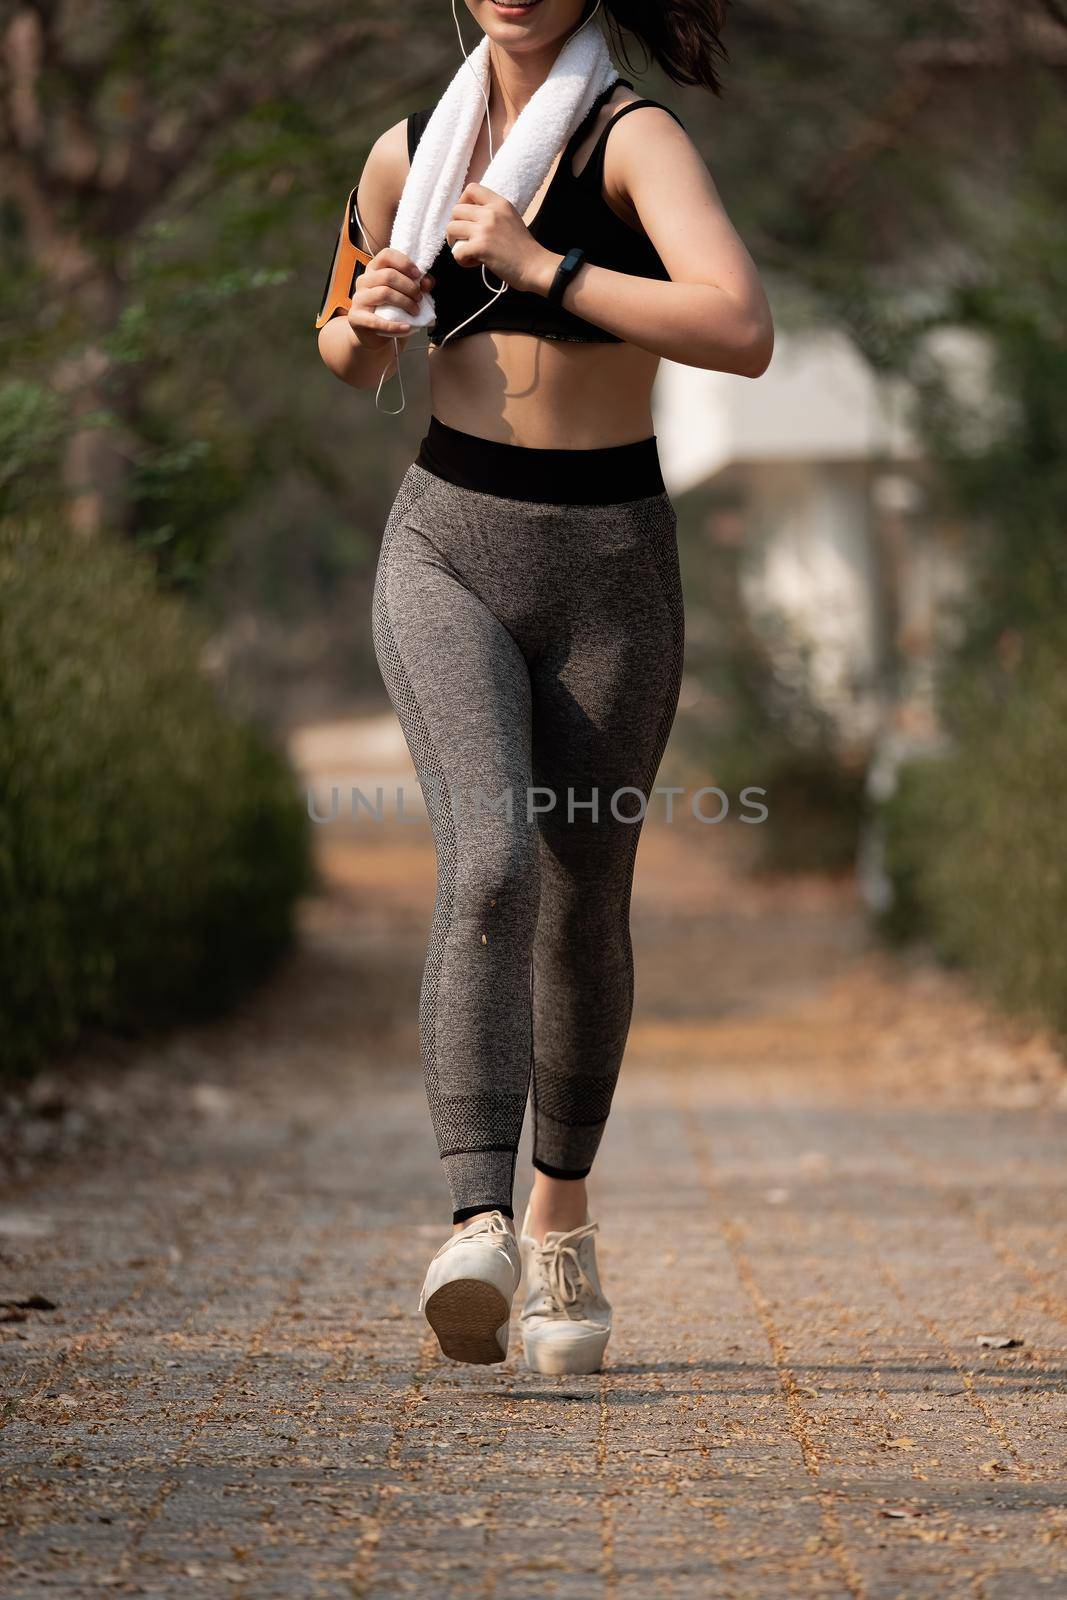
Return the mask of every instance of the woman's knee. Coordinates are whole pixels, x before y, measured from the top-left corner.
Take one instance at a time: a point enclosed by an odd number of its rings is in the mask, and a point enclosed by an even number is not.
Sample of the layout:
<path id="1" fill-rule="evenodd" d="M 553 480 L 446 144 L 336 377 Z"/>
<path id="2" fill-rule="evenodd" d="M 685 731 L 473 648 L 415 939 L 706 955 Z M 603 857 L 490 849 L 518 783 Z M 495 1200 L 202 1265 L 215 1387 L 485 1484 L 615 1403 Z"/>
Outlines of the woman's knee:
<path id="1" fill-rule="evenodd" d="M 539 857 L 536 834 L 523 831 L 503 836 L 488 833 L 475 841 L 462 853 L 458 871 L 455 909 L 458 916 L 478 919 L 498 927 L 506 925 L 531 929 L 536 922 L 540 893 Z"/>

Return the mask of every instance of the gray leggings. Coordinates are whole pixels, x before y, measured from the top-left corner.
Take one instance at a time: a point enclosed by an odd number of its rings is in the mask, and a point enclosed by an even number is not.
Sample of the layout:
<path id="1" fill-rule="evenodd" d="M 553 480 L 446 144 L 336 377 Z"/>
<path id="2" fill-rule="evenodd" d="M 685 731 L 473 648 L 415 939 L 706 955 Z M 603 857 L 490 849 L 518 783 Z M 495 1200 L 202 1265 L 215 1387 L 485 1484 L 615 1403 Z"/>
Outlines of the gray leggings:
<path id="1" fill-rule="evenodd" d="M 628 907 L 644 799 L 651 791 L 677 707 L 683 654 L 683 613 L 674 510 L 666 492 L 604 505 L 515 499 L 459 486 L 413 462 L 405 474 L 387 521 L 374 585 L 373 636 L 377 662 L 404 732 L 428 806 L 438 863 L 437 893 L 421 992 L 420 1041 L 431 1118 L 458 1221 L 489 1207 L 512 1214 L 514 1166 L 532 1076 L 534 1166 L 555 1177 L 580 1178 L 591 1168 L 608 1117 L 630 1023 L 634 989 Z"/>

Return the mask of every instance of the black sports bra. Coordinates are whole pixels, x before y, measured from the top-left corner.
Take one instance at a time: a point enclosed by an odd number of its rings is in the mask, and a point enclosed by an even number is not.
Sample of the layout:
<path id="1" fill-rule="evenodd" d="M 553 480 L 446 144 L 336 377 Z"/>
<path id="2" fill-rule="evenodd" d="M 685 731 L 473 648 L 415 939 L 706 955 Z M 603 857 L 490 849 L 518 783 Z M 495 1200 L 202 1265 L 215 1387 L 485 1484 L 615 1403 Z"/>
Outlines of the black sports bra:
<path id="1" fill-rule="evenodd" d="M 561 253 L 578 244 L 593 264 L 643 277 L 669 280 L 669 274 L 647 235 L 623 222 L 603 197 L 602 179 L 605 147 L 610 128 L 631 110 L 660 101 L 640 99 L 623 105 L 606 124 L 579 175 L 572 173 L 572 158 L 601 107 L 619 85 L 634 87 L 626 79 L 616 79 L 596 100 L 570 138 L 528 231 L 547 249 Z M 619 337 L 558 306 L 550 305 L 543 296 L 509 287 L 454 336 L 458 338 L 489 330 L 528 332 L 544 338 L 583 342 L 622 342 Z M 491 298 L 480 270 L 457 264 L 446 242 L 432 266 L 436 320 L 428 336 L 429 344 L 436 344 Z M 407 122 L 409 159 L 413 154 L 431 114 L 431 108 L 410 113 Z M 668 107 L 662 106 L 682 126 L 681 119 Z"/>

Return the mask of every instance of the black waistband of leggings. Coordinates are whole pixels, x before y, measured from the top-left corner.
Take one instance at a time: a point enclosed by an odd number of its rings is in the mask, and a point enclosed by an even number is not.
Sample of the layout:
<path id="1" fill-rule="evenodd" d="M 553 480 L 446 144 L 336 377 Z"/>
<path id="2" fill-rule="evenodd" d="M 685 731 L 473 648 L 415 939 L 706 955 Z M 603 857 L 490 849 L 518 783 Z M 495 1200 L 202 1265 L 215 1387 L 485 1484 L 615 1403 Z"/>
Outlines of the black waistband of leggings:
<path id="1" fill-rule="evenodd" d="M 554 503 L 611 504 L 665 493 L 655 436 L 619 445 L 582 449 L 529 447 L 487 439 L 452 428 L 432 414 L 416 460 L 422 468 L 460 487 L 514 499 Z"/>

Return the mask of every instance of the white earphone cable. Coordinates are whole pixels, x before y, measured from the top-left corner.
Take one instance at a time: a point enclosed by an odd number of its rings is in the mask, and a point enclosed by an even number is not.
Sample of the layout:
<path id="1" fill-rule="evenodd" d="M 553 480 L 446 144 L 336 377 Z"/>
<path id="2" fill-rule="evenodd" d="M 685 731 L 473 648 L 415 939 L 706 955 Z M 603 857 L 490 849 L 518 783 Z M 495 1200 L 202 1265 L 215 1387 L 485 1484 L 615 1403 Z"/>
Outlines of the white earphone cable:
<path id="1" fill-rule="evenodd" d="M 484 102 L 489 146 L 490 163 L 494 156 L 489 100 L 485 87 L 475 72 L 464 44 L 456 9 L 456 0 L 451 0 L 452 14 L 462 55 L 475 77 Z M 486 266 L 481 263 L 481 274 L 486 287 L 491 290 L 491 297 L 450 331 L 439 343 L 439 349 L 452 337 L 495 302 L 511 286 L 503 279 L 498 289 L 493 287 L 486 276 Z M 382 387 L 388 374 L 383 368 L 375 398 L 376 409 L 383 409 L 387 415 L 398 415 L 404 408 L 406 403 L 400 366 L 400 358 L 408 349 L 401 351 L 399 338 L 393 334 L 395 370 L 401 388 L 401 405 L 396 409 L 381 408 L 378 403 Z M 572 38 L 594 18 L 600 8 L 601 0 L 597 0 L 590 14 L 567 38 Z M 354 200 L 357 223 L 364 238 L 373 243 L 359 216 L 358 203 Z M 414 348 L 425 348 L 424 344 Z"/>
<path id="2" fill-rule="evenodd" d="M 460 47 L 464 60 L 474 75 L 484 102 L 489 146 L 489 158 L 491 163 L 495 153 L 493 146 L 492 131 L 489 112 L 489 99 L 484 86 L 471 65 L 469 55 L 465 48 L 456 9 L 456 0 L 451 0 L 452 14 Z M 481 266 L 481 274 L 486 287 L 491 290 L 491 298 L 468 317 L 449 332 L 441 342 L 442 346 L 451 337 L 476 316 L 493 304 L 509 286 L 503 279 L 499 288 L 494 288 L 486 276 L 486 270 L 484 262 Z"/>
<path id="3" fill-rule="evenodd" d="M 510 285 L 502 279 L 500 289 L 494 289 L 486 277 L 486 269 L 483 262 L 481 269 L 483 281 L 493 292 L 490 299 L 484 303 L 448 333 L 440 342 L 440 348 L 456 333 L 495 302 Z M 485 106 L 487 128 L 491 162 L 495 153 L 493 147 L 488 97 L 480 80 L 477 81 Z M 469 57 L 464 47 L 461 30 L 456 12 L 456 0 L 451 0 L 452 12 L 460 45 L 465 61 L 470 65 Z M 600 8 L 601 0 L 596 0 L 596 4 L 590 14 L 568 37 L 568 41 L 590 22 Z"/>
<path id="4" fill-rule="evenodd" d="M 397 415 L 405 409 L 406 399 L 400 367 L 401 356 L 408 351 L 400 349 L 400 341 L 398 335 L 391 335 L 394 351 L 394 371 L 400 384 L 401 404 L 396 408 L 381 407 L 379 403 L 382 388 L 389 374 L 387 368 L 383 368 L 375 394 L 375 408 L 388 415 Z M 374 249 L 374 254 L 378 254 L 378 247 L 363 222 L 359 212 L 358 201 L 354 193 L 353 205 L 361 238 Z"/>

